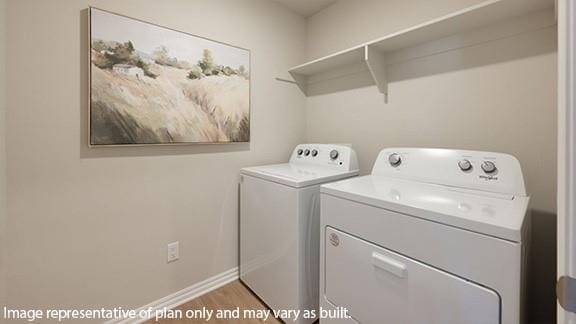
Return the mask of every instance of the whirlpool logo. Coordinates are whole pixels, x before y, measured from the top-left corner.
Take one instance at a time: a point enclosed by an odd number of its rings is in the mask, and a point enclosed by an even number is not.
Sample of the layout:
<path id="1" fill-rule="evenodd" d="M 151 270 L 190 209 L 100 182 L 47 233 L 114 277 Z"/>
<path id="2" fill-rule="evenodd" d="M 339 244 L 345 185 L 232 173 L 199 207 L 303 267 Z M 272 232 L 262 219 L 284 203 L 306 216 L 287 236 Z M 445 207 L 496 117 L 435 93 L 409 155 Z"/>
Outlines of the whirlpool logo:
<path id="1" fill-rule="evenodd" d="M 340 242 L 340 240 L 337 234 L 333 233 L 332 232 L 329 236 L 329 240 L 331 244 L 335 247 L 339 246 Z"/>
<path id="2" fill-rule="evenodd" d="M 498 180 L 498 177 L 496 176 L 484 175 L 480 175 L 479 178 L 484 180 L 487 181 L 494 181 Z"/>

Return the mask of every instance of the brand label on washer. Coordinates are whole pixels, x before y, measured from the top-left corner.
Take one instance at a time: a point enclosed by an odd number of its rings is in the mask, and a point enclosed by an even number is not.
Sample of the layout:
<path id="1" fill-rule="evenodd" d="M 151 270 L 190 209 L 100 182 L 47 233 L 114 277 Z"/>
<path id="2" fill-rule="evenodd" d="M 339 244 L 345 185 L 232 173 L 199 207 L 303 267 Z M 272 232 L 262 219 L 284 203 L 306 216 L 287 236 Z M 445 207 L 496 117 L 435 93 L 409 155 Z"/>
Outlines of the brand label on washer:
<path id="1" fill-rule="evenodd" d="M 332 245 L 336 247 L 339 246 L 340 241 L 338 235 L 334 233 L 331 233 L 329 237 L 329 240 Z"/>

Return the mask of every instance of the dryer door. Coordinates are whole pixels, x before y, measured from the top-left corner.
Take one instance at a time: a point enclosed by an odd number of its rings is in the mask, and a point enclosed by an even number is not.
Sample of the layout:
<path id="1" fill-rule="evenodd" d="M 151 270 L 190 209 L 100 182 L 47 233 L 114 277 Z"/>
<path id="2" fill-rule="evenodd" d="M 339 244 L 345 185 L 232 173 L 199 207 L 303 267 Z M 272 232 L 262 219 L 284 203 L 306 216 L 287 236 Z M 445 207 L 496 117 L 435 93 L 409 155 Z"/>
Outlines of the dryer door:
<path id="1" fill-rule="evenodd" d="M 495 324 L 500 323 L 500 300 L 498 295 L 493 291 L 440 270 L 421 263 L 329 227 L 325 231 L 325 294 L 327 299 L 337 307 L 344 307 L 348 309 L 348 314 L 361 323 L 428 324 Z"/>

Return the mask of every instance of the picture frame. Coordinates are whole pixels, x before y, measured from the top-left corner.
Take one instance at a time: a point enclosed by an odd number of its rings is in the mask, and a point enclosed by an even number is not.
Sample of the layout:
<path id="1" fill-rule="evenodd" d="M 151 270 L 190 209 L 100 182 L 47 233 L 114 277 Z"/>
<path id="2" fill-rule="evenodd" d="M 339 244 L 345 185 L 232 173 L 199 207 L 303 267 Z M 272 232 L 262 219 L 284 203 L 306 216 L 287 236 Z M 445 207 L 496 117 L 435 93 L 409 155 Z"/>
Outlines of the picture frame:
<path id="1" fill-rule="evenodd" d="M 90 147 L 169 145 L 222 144 L 250 143 L 251 112 L 251 52 L 247 49 L 89 6 L 89 43 L 88 138 Z"/>

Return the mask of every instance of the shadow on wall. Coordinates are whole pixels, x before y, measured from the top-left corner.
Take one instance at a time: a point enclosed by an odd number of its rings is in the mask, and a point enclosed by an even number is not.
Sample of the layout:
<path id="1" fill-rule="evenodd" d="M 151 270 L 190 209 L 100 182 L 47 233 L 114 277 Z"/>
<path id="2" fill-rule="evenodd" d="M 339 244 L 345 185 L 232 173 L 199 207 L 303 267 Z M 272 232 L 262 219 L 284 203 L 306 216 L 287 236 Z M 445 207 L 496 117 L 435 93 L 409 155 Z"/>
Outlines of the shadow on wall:
<path id="1" fill-rule="evenodd" d="M 556 52 L 557 48 L 556 35 L 556 26 L 553 22 L 549 22 L 550 18 L 543 14 L 534 16 L 542 26 L 526 32 L 520 32 L 493 40 L 483 41 L 453 49 L 441 50 L 449 44 L 462 42 L 466 45 L 466 39 L 474 39 L 480 36 L 473 32 L 452 36 L 409 48 L 402 49 L 386 54 L 387 78 L 389 83 L 480 67 Z M 337 72 L 330 72 L 310 78 L 308 86 L 308 94 L 313 96 L 366 87 L 373 86 L 374 82 L 366 66 L 361 63 L 344 68 Z M 499 28 L 506 30 L 511 27 L 507 24 L 502 24 L 483 32 L 489 35 Z"/>
<path id="2" fill-rule="evenodd" d="M 81 59 L 80 62 L 80 78 L 81 86 L 80 101 L 79 105 L 80 109 L 80 158 L 98 158 L 152 156 L 181 155 L 212 153 L 223 153 L 245 151 L 250 151 L 250 143 L 197 144 L 168 145 L 109 147 L 89 147 L 89 132 L 88 128 L 89 110 L 89 69 L 90 65 L 89 48 L 89 9 L 80 10 L 79 16 L 80 22 L 80 37 L 79 42 L 80 46 L 79 50 Z"/>
<path id="3" fill-rule="evenodd" d="M 556 309 L 555 288 L 556 284 L 557 236 L 556 231 L 557 215 L 543 211 L 531 210 L 531 235 L 530 254 L 528 262 L 528 269 L 526 281 L 526 309 L 527 323 L 536 324 L 551 324 L 556 323 Z"/>
<path id="4" fill-rule="evenodd" d="M 556 27 L 554 26 L 508 38 L 498 40 L 463 49 L 401 63 L 390 66 L 389 75 L 391 81 L 399 81 L 455 71 L 475 68 L 510 61 L 552 53 L 557 51 L 556 38 Z"/>

